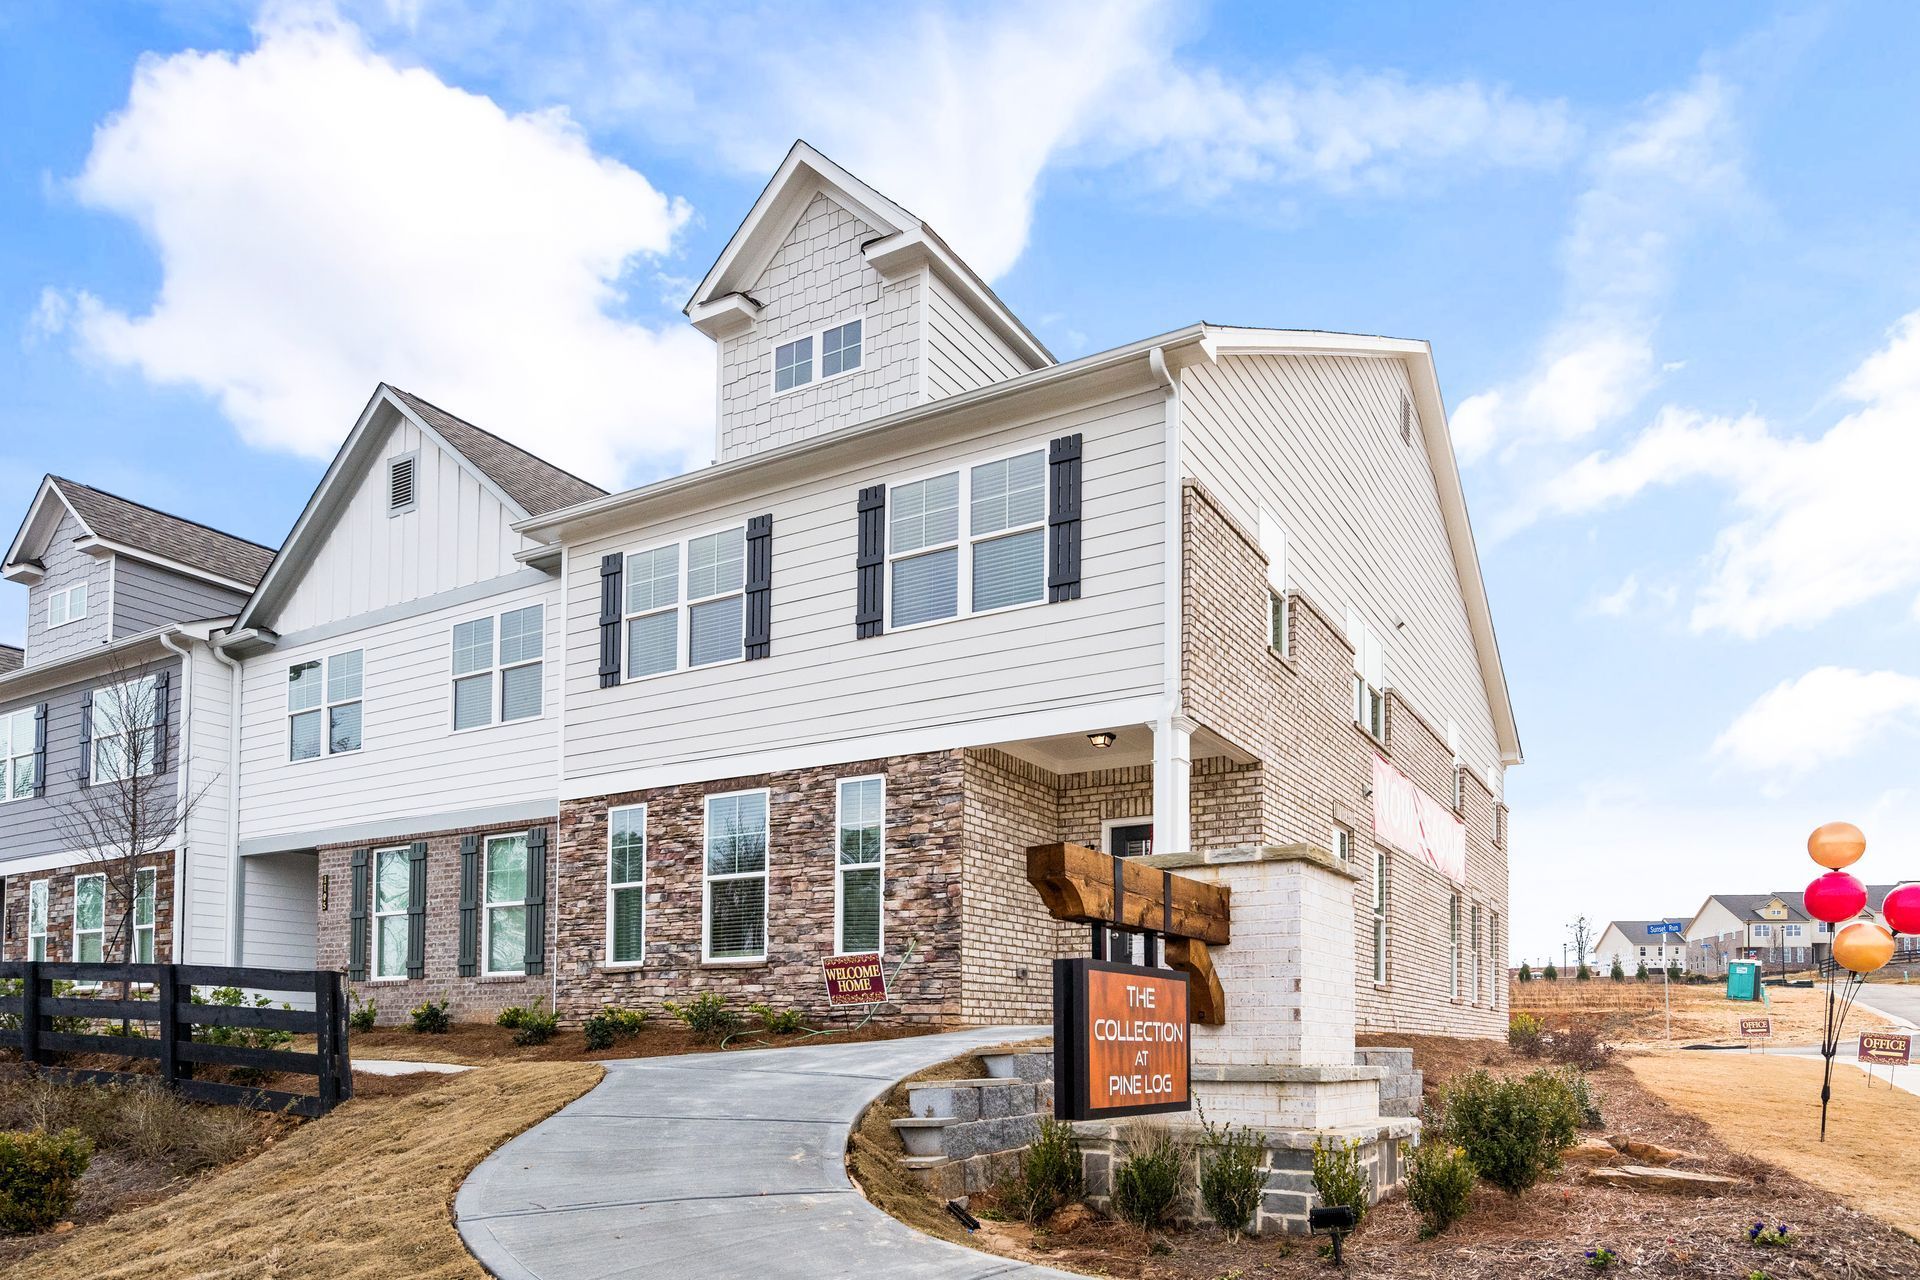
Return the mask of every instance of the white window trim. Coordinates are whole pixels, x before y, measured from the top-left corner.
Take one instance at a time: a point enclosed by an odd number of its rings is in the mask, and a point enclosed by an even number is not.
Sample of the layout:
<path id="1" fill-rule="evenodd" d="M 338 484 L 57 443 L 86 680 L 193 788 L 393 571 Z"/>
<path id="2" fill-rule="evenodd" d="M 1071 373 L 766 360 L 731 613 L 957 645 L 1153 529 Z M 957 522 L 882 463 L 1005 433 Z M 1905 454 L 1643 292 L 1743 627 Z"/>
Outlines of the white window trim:
<path id="1" fill-rule="evenodd" d="M 88 771 L 86 786 L 107 785 L 139 777 L 152 776 L 158 760 L 158 746 L 155 726 L 151 724 L 143 728 L 135 728 L 102 736 L 95 724 L 90 726 Z M 130 772 L 126 775 L 110 777 L 103 774 L 100 768 L 100 749 L 103 741 L 132 738 L 143 733 L 149 737 L 149 750 L 145 753 L 149 768 L 143 772 Z M 92 691 L 94 700 L 84 711 L 89 716 L 97 715 L 98 699 L 101 692 L 131 690 L 143 684 L 151 686 L 151 691 L 140 695 L 153 712 L 160 711 L 156 701 L 159 695 L 157 676 L 148 675 L 114 685 L 103 686 Z M 128 756 L 129 764 L 134 757 Z"/>
<path id="2" fill-rule="evenodd" d="M 865 326 L 866 312 L 859 312 L 813 328 L 793 334 L 779 341 L 769 343 L 767 358 L 767 376 L 770 395 L 775 398 L 786 397 L 867 370 L 868 334 Z M 826 332 L 856 321 L 861 323 L 861 358 L 859 364 L 832 375 L 819 374 L 822 354 L 822 338 Z M 808 338 L 813 339 L 811 363 L 814 374 L 809 380 L 783 390 L 777 390 L 777 349 Z"/>
<path id="3" fill-rule="evenodd" d="M 1133 817 L 1110 818 L 1102 820 L 1099 852 L 1106 854 L 1111 846 L 1111 836 L 1114 829 L 1144 825 L 1157 826 L 1154 816 L 1150 814 Z"/>
<path id="4" fill-rule="evenodd" d="M 1470 908 L 1471 927 L 1470 932 L 1472 993 L 1471 1002 L 1479 1005 L 1483 1000 L 1483 972 L 1481 946 L 1482 910 L 1478 903 L 1473 903 Z"/>
<path id="5" fill-rule="evenodd" d="M 150 963 L 157 963 L 158 868 L 140 868 L 135 870 L 135 903 L 131 918 L 133 922 L 130 955 L 132 962 L 143 963 L 137 959 L 141 953 L 140 938 L 143 933 L 149 936 L 149 947 L 154 958 Z M 152 920 L 146 926 L 139 923 L 139 901 L 142 896 L 142 884 L 151 885 L 152 901 Z"/>
<path id="6" fill-rule="evenodd" d="M 550 700 L 547 696 L 544 667 L 549 613 L 545 601 L 533 601 L 458 620 L 448 625 L 448 733 L 453 734 L 469 734 L 506 726 L 533 723 L 548 718 Z M 534 607 L 541 609 L 541 649 L 539 657 L 507 663 L 501 662 L 501 621 L 505 615 Z M 458 627 L 490 616 L 492 620 L 491 661 L 489 667 L 456 675 L 452 673 L 453 638 Z M 539 715 L 518 717 L 510 720 L 504 718 L 504 678 L 507 671 L 541 664 L 541 709 Z M 489 719 L 484 723 L 461 728 L 456 725 L 456 688 L 459 682 L 483 674 L 489 676 Z"/>
<path id="7" fill-rule="evenodd" d="M 405 918 L 410 914 L 412 886 L 409 878 L 408 903 L 397 911 L 381 912 L 379 908 L 379 866 L 381 858 L 386 855 L 399 855 L 404 861 L 410 853 L 410 846 L 400 845 L 373 849 L 370 869 L 369 902 L 371 921 L 371 951 L 370 980 L 374 982 L 403 982 L 407 980 L 406 966 L 403 960 L 401 973 L 394 975 L 380 973 L 381 946 L 380 941 L 380 922 L 384 919 Z"/>
<path id="8" fill-rule="evenodd" d="M 100 939 L 101 963 L 106 962 L 105 941 L 108 910 L 106 877 L 104 873 L 83 873 L 73 875 L 73 927 L 70 939 L 70 954 L 73 962 L 81 963 L 81 940 L 83 933 L 90 935 L 97 933 Z M 82 930 L 79 921 L 79 885 L 86 880 L 99 880 L 101 887 L 101 927 L 96 930 Z"/>
<path id="9" fill-rule="evenodd" d="M 708 793 L 702 797 L 703 825 L 700 850 L 702 867 L 701 948 L 702 963 L 706 965 L 756 965 L 766 963 L 770 941 L 770 874 L 773 850 L 771 844 L 771 794 L 768 788 L 750 788 L 739 791 Z M 709 874 L 709 845 L 712 801 L 717 799 L 758 793 L 766 798 L 763 807 L 765 856 L 762 871 L 730 873 L 716 876 Z M 756 876 L 761 879 L 763 887 L 763 904 L 762 951 L 756 956 L 715 957 L 711 951 L 711 886 L 713 882 L 747 879 Z"/>
<path id="10" fill-rule="evenodd" d="M 1047 604 L 1044 534 L 1040 591 L 1036 600 L 982 610 L 972 609 L 973 547 L 978 543 L 993 541 L 1038 529 L 1046 531 L 1051 510 L 1051 488 L 1047 442 L 1041 441 L 979 457 L 968 458 L 929 468 L 887 481 L 889 506 L 885 513 L 886 553 L 884 568 L 885 632 L 901 633 L 952 623 L 968 618 L 1001 615 Z M 971 533 L 971 481 L 972 469 L 1039 451 L 1043 465 L 1042 510 L 1038 520 L 976 536 Z M 896 553 L 892 541 L 892 499 L 896 489 L 958 471 L 957 514 L 957 539 Z M 893 621 L 894 583 L 893 566 L 900 562 L 958 546 L 956 614 L 898 626 Z"/>
<path id="11" fill-rule="evenodd" d="M 493 971 L 490 967 L 490 945 L 491 917 L 494 910 L 520 906 L 523 911 L 527 904 L 526 891 L 523 886 L 523 897 L 517 901 L 492 902 L 488 898 L 489 869 L 492 849 L 495 843 L 527 838 L 525 832 L 505 832 L 486 836 L 483 841 L 480 874 L 480 906 L 479 955 L 481 975 L 485 977 L 522 977 L 526 975 L 524 953 L 519 968 Z M 528 841 L 529 861 L 531 849 Z"/>
<path id="12" fill-rule="evenodd" d="M 746 566 L 745 559 L 746 521 L 738 520 L 711 527 L 698 529 L 678 538 L 657 542 L 622 553 L 621 622 L 621 653 L 622 683 L 635 683 L 689 672 L 722 668 L 745 661 L 745 618 Z M 689 550 L 692 542 L 715 534 L 740 531 L 743 543 L 742 579 L 740 588 L 694 599 L 689 598 Z M 691 610 L 693 605 L 726 599 L 736 595 L 743 597 L 741 652 L 739 657 L 693 665 L 691 659 Z M 679 554 L 676 601 L 673 605 L 632 612 L 626 611 L 627 593 L 626 574 L 628 558 L 659 550 L 669 546 L 677 546 Z M 632 621 L 668 612 L 675 613 L 675 665 L 666 670 L 635 676 L 628 667 L 630 630 Z"/>
<path id="13" fill-rule="evenodd" d="M 1374 954 L 1373 972 L 1375 985 L 1381 987 L 1388 985 L 1388 959 L 1387 940 L 1388 895 L 1386 890 L 1387 852 L 1376 844 L 1373 851 L 1372 911 Z"/>
<path id="14" fill-rule="evenodd" d="M 866 954 L 865 949 L 855 953 L 844 949 L 844 874 L 850 869 L 878 868 L 880 878 L 880 905 L 875 952 L 883 954 L 885 946 L 886 838 L 886 779 L 884 775 L 862 775 L 836 780 L 836 815 L 834 852 L 835 868 L 834 955 Z M 848 784 L 877 780 L 881 788 L 880 813 L 880 857 L 876 863 L 842 863 L 841 858 L 841 834 L 844 829 L 844 791 Z"/>
<path id="15" fill-rule="evenodd" d="M 85 619 L 91 609 L 92 595 L 89 581 L 82 581 L 48 592 L 46 630 L 57 629 Z M 68 615 L 56 623 L 53 619 L 53 601 L 57 598 L 66 601 Z M 78 613 L 72 612 L 72 597 L 78 591 L 83 602 Z"/>
<path id="16" fill-rule="evenodd" d="M 1462 981 L 1461 944 L 1462 940 L 1461 899 L 1457 893 L 1449 895 L 1448 906 L 1450 993 L 1450 999 L 1457 1001 L 1461 999 Z"/>
<path id="17" fill-rule="evenodd" d="M 1283 658 L 1291 659 L 1291 595 L 1289 585 L 1289 538 L 1285 527 L 1271 510 L 1262 507 L 1259 517 L 1259 541 L 1261 550 L 1267 559 L 1267 573 L 1269 592 L 1268 627 L 1268 647 Z"/>
<path id="18" fill-rule="evenodd" d="M 289 705 L 285 713 L 288 731 L 286 737 L 287 764 L 307 764 L 336 755 L 357 754 L 364 749 L 366 723 L 365 714 L 366 661 L 364 648 L 345 650 L 315 658 L 307 658 L 287 664 L 288 673 L 298 666 L 317 661 L 321 668 L 321 702 L 314 707 L 296 713 Z M 361 655 L 361 693 L 358 697 L 334 700 L 330 696 L 331 685 L 330 668 L 332 661 L 356 652 Z M 334 708 L 357 704 L 361 706 L 360 747 L 335 751 L 332 746 L 331 721 Z M 321 752 L 315 756 L 295 758 L 292 753 L 292 724 L 294 716 L 319 712 L 321 719 Z M 289 680 L 287 696 L 291 699 L 291 684 Z"/>
<path id="19" fill-rule="evenodd" d="M 27 937 L 27 959 L 47 960 L 50 908 L 50 880 L 40 879 L 29 882 Z M 34 928 L 34 909 L 37 901 L 39 912 L 39 928 L 37 933 Z M 34 956 L 34 944 L 36 940 L 40 945 L 40 956 Z"/>
<path id="20" fill-rule="evenodd" d="M 637 968 L 645 964 L 647 936 L 647 912 L 645 898 L 647 863 L 650 852 L 647 829 L 648 806 L 643 803 L 638 805 L 616 806 L 608 810 L 607 853 L 607 880 L 605 904 L 605 948 L 604 963 L 607 967 L 626 969 Z M 640 818 L 641 848 L 641 879 L 637 881 L 614 881 L 613 876 L 613 814 L 637 812 Z M 642 895 L 640 952 L 638 959 L 624 961 L 615 958 L 615 891 L 622 888 L 640 888 Z M 702 852 L 704 869 L 705 848 Z"/>
<path id="21" fill-rule="evenodd" d="M 18 795 L 9 795 L 17 762 L 22 759 L 32 760 L 36 754 L 34 742 L 36 720 L 34 707 L 28 706 L 0 713 L 0 722 L 15 722 L 9 733 L 9 745 L 6 753 L 0 753 L 0 804 L 11 803 L 32 797 L 34 788 L 38 781 L 37 776 L 25 792 Z M 22 743 L 16 740 L 17 734 L 14 730 L 19 722 L 24 722 L 27 727 L 27 739 L 22 750 Z"/>

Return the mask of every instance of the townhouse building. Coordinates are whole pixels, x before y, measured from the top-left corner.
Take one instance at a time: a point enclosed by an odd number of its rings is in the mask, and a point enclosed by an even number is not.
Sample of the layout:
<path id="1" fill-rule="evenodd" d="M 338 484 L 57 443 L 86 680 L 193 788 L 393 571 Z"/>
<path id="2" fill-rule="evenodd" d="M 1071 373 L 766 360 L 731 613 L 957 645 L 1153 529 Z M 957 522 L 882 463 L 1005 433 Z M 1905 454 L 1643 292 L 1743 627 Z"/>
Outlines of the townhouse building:
<path id="1" fill-rule="evenodd" d="M 893 1021 L 987 1022 L 1048 1017 L 1052 958 L 1085 950 L 1086 931 L 1054 922 L 1024 877 L 1027 846 L 1067 840 L 1123 854 L 1313 844 L 1353 868 L 1360 1027 L 1492 1035 L 1504 1032 L 1508 843 L 1503 771 L 1522 757 L 1430 351 L 1415 340 L 1198 323 L 1061 363 L 925 222 L 804 144 L 794 146 L 685 308 L 718 348 L 714 463 L 619 494 L 604 492 L 414 395 L 380 386 L 256 587 L 209 636 L 229 681 L 232 823 L 225 851 L 236 961 L 341 967 L 386 1022 L 431 996 L 470 1018 L 545 997 L 566 1015 L 708 991 L 824 1013 L 821 958 L 879 951 L 894 979 Z"/>
<path id="2" fill-rule="evenodd" d="M 1594 971 L 1605 974 L 1617 961 L 1631 977 L 1643 964 L 1651 974 L 1675 965 L 1686 966 L 1688 946 L 1683 934 L 1649 934 L 1649 926 L 1656 924 L 1687 923 L 1675 917 L 1661 920 L 1611 921 L 1603 928 L 1592 950 Z"/>
<path id="3" fill-rule="evenodd" d="M 1812 918 L 1806 910 L 1801 891 L 1760 894 L 1721 894 L 1710 896 L 1688 923 L 1685 935 L 1688 946 L 1687 968 L 1700 972 L 1724 975 L 1729 960 L 1755 960 L 1767 967 L 1783 968 L 1816 964 L 1828 956 L 1833 938 L 1838 926 Z M 1884 900 L 1896 885 L 1867 885 L 1868 902 L 1858 919 L 1879 922 Z"/>

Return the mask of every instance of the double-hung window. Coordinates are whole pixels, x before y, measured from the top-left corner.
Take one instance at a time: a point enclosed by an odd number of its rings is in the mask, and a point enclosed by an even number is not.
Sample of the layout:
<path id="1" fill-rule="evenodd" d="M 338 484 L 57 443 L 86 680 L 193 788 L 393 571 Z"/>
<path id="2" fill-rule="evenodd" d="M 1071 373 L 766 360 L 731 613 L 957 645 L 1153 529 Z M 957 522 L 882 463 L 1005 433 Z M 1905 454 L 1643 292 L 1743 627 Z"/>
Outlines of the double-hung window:
<path id="1" fill-rule="evenodd" d="M 1384 647 L 1378 635 L 1353 612 L 1349 610 L 1347 622 L 1348 638 L 1354 649 L 1353 712 L 1355 723 L 1377 740 L 1384 741 L 1386 734 L 1385 710 L 1386 666 Z"/>
<path id="2" fill-rule="evenodd" d="M 679 653 L 680 545 L 676 543 L 627 556 L 624 565 L 627 660 L 628 677 L 633 678 L 677 670 Z"/>
<path id="3" fill-rule="evenodd" d="M 288 759 L 296 761 L 358 751 L 362 744 L 362 720 L 363 650 L 356 649 L 291 665 L 288 671 Z"/>
<path id="4" fill-rule="evenodd" d="M 608 962 L 615 964 L 638 964 L 644 960 L 646 821 L 646 805 L 613 808 L 609 813 L 608 930 Z"/>
<path id="5" fill-rule="evenodd" d="M 455 731 L 488 726 L 497 719 L 503 723 L 541 716 L 544 663 L 543 605 L 535 604 L 498 615 L 498 647 L 495 643 L 496 618 L 488 616 L 455 625 L 452 635 L 452 718 Z"/>
<path id="6" fill-rule="evenodd" d="M 31 708 L 25 708 L 0 715 L 0 803 L 30 797 L 35 787 L 36 733 L 35 711 Z"/>
<path id="7" fill-rule="evenodd" d="M 704 886 L 704 959 L 711 961 L 756 961 L 765 959 L 767 947 L 766 931 L 769 833 L 768 794 L 767 790 L 710 795 L 706 799 Z"/>
<path id="8" fill-rule="evenodd" d="M 691 538 L 684 544 L 686 576 L 682 580 L 682 544 L 676 543 L 627 555 L 624 568 L 627 676 L 635 678 L 743 659 L 745 611 L 745 525 Z"/>
<path id="9" fill-rule="evenodd" d="M 1273 513 L 1262 509 L 1259 520 L 1259 546 L 1267 561 L 1269 604 L 1269 647 L 1283 657 L 1290 657 L 1290 611 L 1288 581 L 1288 539 L 1285 529 Z"/>
<path id="10" fill-rule="evenodd" d="M 405 846 L 377 849 L 374 854 L 373 899 L 374 933 L 374 979 L 403 979 L 407 976 L 411 887 L 410 849 Z"/>
<path id="11" fill-rule="evenodd" d="M 27 934 L 29 960 L 42 961 L 48 960 L 47 949 L 50 880 L 40 880 L 29 883 L 29 896 Z"/>
<path id="12" fill-rule="evenodd" d="M 63 589 L 52 591 L 48 598 L 47 628 L 55 628 L 84 618 L 88 610 L 88 583 L 82 582 Z"/>
<path id="13" fill-rule="evenodd" d="M 838 786 L 836 927 L 836 949 L 839 954 L 875 953 L 881 949 L 884 890 L 884 779 L 877 776 L 842 780 Z"/>
<path id="14" fill-rule="evenodd" d="M 152 676 L 93 691 L 91 731 L 92 756 L 90 778 L 93 783 L 111 782 L 152 774 L 156 763 L 154 728 L 158 715 L 158 683 Z"/>
<path id="15" fill-rule="evenodd" d="M 1461 995 L 1462 966 L 1461 945 L 1461 903 L 1458 894 L 1450 895 L 1448 913 L 1450 997 L 1457 1000 Z"/>
<path id="16" fill-rule="evenodd" d="M 896 628 L 1041 602 L 1045 596 L 1047 487 L 1045 450 L 1036 450 L 893 486 L 888 495 L 888 547 L 891 581 L 891 625 Z M 966 511 L 966 535 L 961 532 L 961 509 Z M 967 598 L 963 608 L 961 584 L 967 583 Z"/>
<path id="17" fill-rule="evenodd" d="M 524 833 L 488 837 L 485 845 L 483 929 L 482 947 L 487 975 L 525 973 L 526 956 L 526 906 L 528 882 L 528 839 Z"/>
<path id="18" fill-rule="evenodd" d="M 1038 602 L 1045 596 L 1046 519 L 1047 508 L 1045 451 L 1037 450 L 971 467 L 969 525 L 972 567 L 972 611 L 976 613 Z"/>
<path id="19" fill-rule="evenodd" d="M 857 318 L 800 337 L 775 347 L 773 361 L 773 390 L 776 395 L 858 370 L 863 364 L 863 321 Z M 816 351 L 818 356 L 817 374 L 815 361 Z"/>
<path id="20" fill-rule="evenodd" d="M 1386 881 L 1388 864 L 1386 852 L 1376 844 L 1373 855 L 1372 897 L 1373 979 L 1376 984 L 1385 984 L 1387 980 L 1387 885 Z"/>
<path id="21" fill-rule="evenodd" d="M 80 963 L 98 963 L 104 959 L 106 879 L 103 873 L 75 876 L 74 887 L 75 902 L 72 947 L 73 959 Z"/>
<path id="22" fill-rule="evenodd" d="M 1504 987 L 1505 962 L 1501 957 L 1499 947 L 1499 912 L 1489 912 L 1487 945 L 1490 982 L 1489 1003 L 1496 1006 L 1500 1003 L 1501 994 Z"/>
<path id="23" fill-rule="evenodd" d="M 157 893 L 157 868 L 136 869 L 133 920 L 133 936 L 132 963 L 153 964 L 156 958 L 155 948 Z"/>
<path id="24" fill-rule="evenodd" d="M 888 496 L 892 626 L 898 628 L 957 616 L 960 565 L 959 508 L 960 473 L 956 471 L 893 487 Z"/>
<path id="25" fill-rule="evenodd" d="M 1481 946 L 1481 908 L 1476 904 L 1471 907 L 1470 921 L 1471 925 L 1471 950 L 1472 1000 L 1477 1003 L 1482 999 L 1483 981 Z"/>

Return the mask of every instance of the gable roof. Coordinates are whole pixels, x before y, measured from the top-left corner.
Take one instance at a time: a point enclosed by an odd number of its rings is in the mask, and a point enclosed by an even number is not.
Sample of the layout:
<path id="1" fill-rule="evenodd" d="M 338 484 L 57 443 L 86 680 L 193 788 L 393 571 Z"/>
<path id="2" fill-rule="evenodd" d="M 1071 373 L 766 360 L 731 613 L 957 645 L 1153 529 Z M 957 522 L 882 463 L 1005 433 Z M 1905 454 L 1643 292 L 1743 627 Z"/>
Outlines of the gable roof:
<path id="1" fill-rule="evenodd" d="M 1786 908 L 1788 921 L 1804 921 L 1808 919 L 1798 894 L 1763 893 L 1759 894 L 1719 894 L 1712 897 L 1743 921 L 1768 923 L 1758 912 L 1777 899 Z"/>
<path id="2" fill-rule="evenodd" d="M 24 664 L 24 649 L 17 646 L 0 644 L 0 675 L 19 670 Z"/>
<path id="3" fill-rule="evenodd" d="M 1649 926 L 1658 923 L 1672 923 L 1687 924 L 1686 920 L 1672 917 L 1662 920 L 1612 921 L 1602 932 L 1603 937 L 1607 929 L 1617 930 L 1633 945 L 1652 946 L 1665 945 L 1669 946 L 1684 945 L 1684 936 L 1677 934 L 1652 935 L 1647 932 Z"/>
<path id="4" fill-rule="evenodd" d="M 150 559 L 174 570 L 244 590 L 252 589 L 263 577 L 274 557 L 274 549 L 67 478 L 48 474 L 43 481 L 4 561 L 9 569 L 33 563 L 58 524 L 56 510 L 47 504 L 57 501 L 95 539 L 110 546 L 115 553 Z"/>
<path id="5" fill-rule="evenodd" d="M 795 142 L 682 311 L 708 335 L 718 337 L 758 314 L 760 304 L 746 294 L 816 194 L 824 193 L 873 228 L 877 237 L 861 247 L 866 260 L 885 277 L 925 265 L 968 302 L 974 313 L 1035 368 L 1056 363 L 1053 355 L 970 266 L 924 221 L 800 139 Z"/>
<path id="6" fill-rule="evenodd" d="M 389 387 L 395 396 L 409 407 L 459 452 L 496 483 L 528 515 L 537 515 L 606 494 L 604 490 L 402 389 Z"/>

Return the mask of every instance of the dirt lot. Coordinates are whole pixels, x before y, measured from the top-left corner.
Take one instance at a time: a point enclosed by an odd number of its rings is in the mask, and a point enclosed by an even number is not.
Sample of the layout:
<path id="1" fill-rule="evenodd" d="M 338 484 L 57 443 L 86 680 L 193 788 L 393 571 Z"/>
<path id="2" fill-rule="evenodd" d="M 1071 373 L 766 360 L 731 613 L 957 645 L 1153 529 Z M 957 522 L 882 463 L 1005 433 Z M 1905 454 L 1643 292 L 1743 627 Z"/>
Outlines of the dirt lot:
<path id="1" fill-rule="evenodd" d="M 1551 1024 L 1579 1015 L 1599 1018 L 1606 1036 L 1621 1045 L 1666 1045 L 1665 1005 L 1661 984 L 1658 980 L 1616 982 L 1602 978 L 1583 983 L 1564 978 L 1554 983 L 1541 980 L 1510 984 L 1511 1009 L 1533 1013 Z M 1771 1016 L 1775 1043 L 1817 1043 L 1823 1028 L 1826 995 L 1822 988 L 1767 988 L 1768 1003 L 1728 1001 L 1723 986 L 1672 985 L 1673 1043 L 1739 1043 L 1738 1026 L 1741 1017 Z M 1890 1025 L 1867 1009 L 1855 1007 L 1846 1024 L 1849 1031 L 1884 1029 Z"/>
<path id="2" fill-rule="evenodd" d="M 618 1040 L 606 1051 L 588 1051 L 579 1027 L 562 1028 L 546 1045 L 516 1046 L 513 1031 L 488 1024 L 458 1023 L 445 1034 L 419 1034 L 405 1028 L 386 1027 L 351 1033 L 350 1045 L 353 1058 L 444 1062 L 469 1066 L 507 1062 L 587 1062 L 720 1051 L 722 1042 L 693 1035 L 679 1024 L 651 1017 L 637 1036 Z M 859 1031 L 839 1030 L 819 1036 L 800 1033 L 777 1035 L 754 1029 L 742 1032 L 724 1045 L 727 1052 L 800 1045 L 875 1041 L 932 1033 L 940 1028 L 904 1028 L 869 1025 Z"/>

